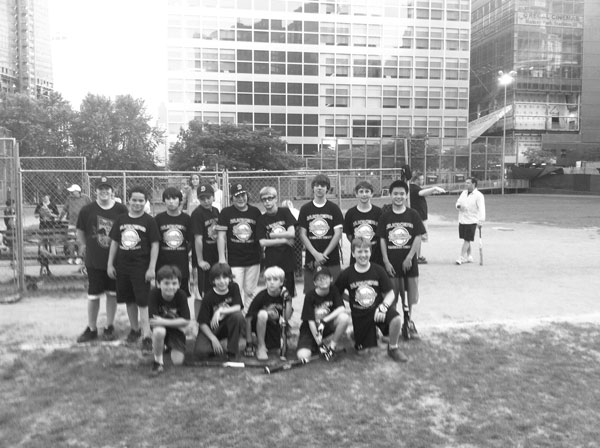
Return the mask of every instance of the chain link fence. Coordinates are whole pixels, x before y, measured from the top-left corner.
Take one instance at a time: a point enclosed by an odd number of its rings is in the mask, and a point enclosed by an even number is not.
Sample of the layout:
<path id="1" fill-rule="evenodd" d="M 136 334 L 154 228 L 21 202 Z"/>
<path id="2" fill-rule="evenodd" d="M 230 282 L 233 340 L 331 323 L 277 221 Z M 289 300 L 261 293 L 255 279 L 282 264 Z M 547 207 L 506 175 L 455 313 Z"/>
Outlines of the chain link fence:
<path id="1" fill-rule="evenodd" d="M 19 300 L 21 291 L 18 270 L 19 231 L 21 227 L 18 218 L 17 208 L 20 203 L 18 196 L 18 151 L 16 141 L 10 138 L 0 138 L 0 197 L 2 201 L 3 217 L 0 229 L 0 304 Z"/>

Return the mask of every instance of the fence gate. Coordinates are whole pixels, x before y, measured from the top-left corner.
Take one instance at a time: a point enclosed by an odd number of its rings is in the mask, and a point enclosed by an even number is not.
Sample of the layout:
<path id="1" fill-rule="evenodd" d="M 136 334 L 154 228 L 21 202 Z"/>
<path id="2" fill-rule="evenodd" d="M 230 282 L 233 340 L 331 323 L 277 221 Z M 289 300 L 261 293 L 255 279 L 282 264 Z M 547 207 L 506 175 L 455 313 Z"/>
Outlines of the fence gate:
<path id="1" fill-rule="evenodd" d="M 18 157 L 18 147 L 15 139 L 7 138 L 0 138 L 0 195 L 2 210 L 2 221 L 0 221 L 0 303 L 7 303 L 14 302 L 20 299 L 24 277 L 21 273 L 23 269 L 19 269 L 19 248 L 23 247 L 17 242 L 22 238 L 20 221 L 18 212 L 21 203 L 19 190 Z"/>

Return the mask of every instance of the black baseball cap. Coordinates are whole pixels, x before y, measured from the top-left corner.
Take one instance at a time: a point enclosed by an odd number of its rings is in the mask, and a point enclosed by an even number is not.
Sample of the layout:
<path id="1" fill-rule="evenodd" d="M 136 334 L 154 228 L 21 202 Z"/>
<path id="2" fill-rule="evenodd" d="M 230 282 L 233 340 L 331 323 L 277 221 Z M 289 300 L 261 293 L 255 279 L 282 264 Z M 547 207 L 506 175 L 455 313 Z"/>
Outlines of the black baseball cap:
<path id="1" fill-rule="evenodd" d="M 103 176 L 97 181 L 96 185 L 96 189 L 98 189 L 104 186 L 107 186 L 113 189 L 113 187 L 111 183 L 108 179 L 107 177 Z"/>
<path id="2" fill-rule="evenodd" d="M 313 281 L 315 281 L 321 276 L 327 276 L 331 278 L 333 278 L 333 277 L 330 271 L 327 267 L 321 266 L 319 267 L 318 267 L 313 277 Z"/>
<path id="3" fill-rule="evenodd" d="M 241 183 L 235 183 L 231 185 L 230 190 L 230 195 L 233 196 L 244 193 L 248 193 L 247 192 Z"/>
<path id="4" fill-rule="evenodd" d="M 201 184 L 197 189 L 197 195 L 198 197 L 205 196 L 210 196 L 214 195 L 214 191 L 213 187 L 209 184 L 205 183 L 206 184 Z"/>

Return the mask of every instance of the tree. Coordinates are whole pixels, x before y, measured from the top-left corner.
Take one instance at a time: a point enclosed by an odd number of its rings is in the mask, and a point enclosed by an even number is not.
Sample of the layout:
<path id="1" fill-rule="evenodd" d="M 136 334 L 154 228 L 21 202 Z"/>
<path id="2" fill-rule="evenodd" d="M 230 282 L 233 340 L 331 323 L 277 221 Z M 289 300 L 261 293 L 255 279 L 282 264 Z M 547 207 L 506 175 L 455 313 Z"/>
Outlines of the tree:
<path id="1" fill-rule="evenodd" d="M 163 132 L 158 129 L 149 125 L 151 118 L 146 112 L 144 101 L 140 99 L 135 99 L 129 95 L 117 96 L 114 102 L 109 98 L 99 95 L 88 94 L 82 101 L 80 111 L 72 126 L 72 138 L 75 149 L 75 154 L 86 157 L 88 168 L 93 169 L 144 170 L 156 169 L 154 151 L 163 139 Z"/>
<path id="2" fill-rule="evenodd" d="M 4 93 L 0 98 L 0 123 L 11 132 L 12 136 L 19 142 L 21 156 L 69 156 L 71 151 L 70 140 L 70 127 L 75 115 L 70 105 L 58 92 L 51 92 L 48 96 L 35 99 L 21 93 Z"/>
<path id="3" fill-rule="evenodd" d="M 523 152 L 523 154 L 529 162 L 535 164 L 549 163 L 553 164 L 556 163 L 556 158 L 557 158 L 555 150 L 544 149 L 540 147 L 532 147 L 534 148 L 529 148 Z"/>
<path id="4" fill-rule="evenodd" d="M 231 124 L 216 124 L 191 121 L 187 129 L 181 129 L 177 141 L 170 150 L 170 168 L 174 170 L 197 170 L 205 163 L 212 165 L 218 163 L 219 167 L 231 170 L 252 170 L 256 169 L 277 170 L 287 170 L 300 167 L 302 163 L 301 158 L 297 155 L 285 152 L 285 143 L 277 133 L 269 129 L 253 130 L 249 127 Z"/>

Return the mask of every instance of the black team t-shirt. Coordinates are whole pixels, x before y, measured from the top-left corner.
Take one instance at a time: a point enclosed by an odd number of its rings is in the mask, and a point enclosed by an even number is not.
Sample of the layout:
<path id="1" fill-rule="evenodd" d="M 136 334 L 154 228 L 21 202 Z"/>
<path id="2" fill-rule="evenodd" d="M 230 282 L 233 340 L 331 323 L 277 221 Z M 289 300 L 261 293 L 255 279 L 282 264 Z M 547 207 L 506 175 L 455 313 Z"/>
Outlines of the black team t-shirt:
<path id="1" fill-rule="evenodd" d="M 339 207 L 328 199 L 322 207 L 317 207 L 312 200 L 301 207 L 298 221 L 298 225 L 306 230 L 308 239 L 316 250 L 322 253 L 330 243 L 334 234 L 334 227 L 338 226 L 343 227 L 343 216 Z M 325 266 L 335 266 L 340 264 L 340 258 L 339 251 L 336 247 L 328 256 Z M 315 261 L 310 251 L 306 250 L 305 262 Z"/>
<path id="2" fill-rule="evenodd" d="M 86 245 L 85 266 L 89 268 L 102 270 L 106 271 L 108 259 L 109 250 L 111 242 L 110 233 L 114 223 L 118 216 L 129 213 L 127 207 L 121 203 L 115 202 L 111 208 L 107 209 L 103 209 L 95 201 L 81 208 L 78 218 L 76 228 L 84 232 L 86 240 Z"/>
<path id="3" fill-rule="evenodd" d="M 183 212 L 176 216 L 171 216 L 166 211 L 156 215 L 155 220 L 160 234 L 159 249 L 159 253 L 157 263 L 157 270 L 166 265 L 175 265 L 181 270 L 183 277 L 189 278 L 189 257 L 190 241 L 192 240 L 191 225 L 191 217 Z"/>
<path id="4" fill-rule="evenodd" d="M 260 248 L 256 234 L 256 227 L 258 219 L 261 215 L 260 210 L 256 207 L 249 205 L 246 211 L 240 211 L 235 206 L 231 206 L 224 208 L 219 216 L 217 231 L 226 231 L 226 243 L 228 264 L 233 267 L 245 267 L 255 265 L 260 263 Z"/>
<path id="5" fill-rule="evenodd" d="M 324 296 L 318 295 L 315 289 L 308 292 L 305 296 L 301 317 L 302 321 L 305 322 L 311 321 L 319 322 L 337 308 L 344 305 L 343 301 L 337 289 L 332 285 L 330 288 L 328 293 Z"/>
<path id="6" fill-rule="evenodd" d="M 183 290 L 179 289 L 175 294 L 172 300 L 165 300 L 162 296 L 162 291 L 158 288 L 152 288 L 149 295 L 148 306 L 149 317 L 161 317 L 167 319 L 172 319 L 183 318 L 189 321 L 190 317 L 190 313 L 188 304 L 187 295 Z M 169 331 L 179 332 L 185 338 L 183 331 L 177 328 L 168 328 Z"/>
<path id="7" fill-rule="evenodd" d="M 266 213 L 259 217 L 257 227 L 257 240 L 269 239 L 269 234 L 274 233 L 273 238 L 277 238 L 276 234 L 287 231 L 288 227 L 296 225 L 296 221 L 288 208 L 283 207 L 279 207 L 276 213 L 271 215 Z M 293 247 L 287 244 L 268 247 L 265 248 L 265 254 L 264 267 L 278 266 L 286 272 L 291 272 L 295 270 L 295 259 Z"/>
<path id="8" fill-rule="evenodd" d="M 336 280 L 335 285 L 341 295 L 344 290 L 348 290 L 350 307 L 352 316 L 357 317 L 367 315 L 373 312 L 377 306 L 383 302 L 384 295 L 392 289 L 392 284 L 384 268 L 371 262 L 369 269 L 363 273 L 358 272 L 353 265 L 344 270 Z"/>
<path id="9" fill-rule="evenodd" d="M 383 213 L 378 224 L 377 235 L 385 240 L 388 258 L 396 272 L 402 272 L 402 263 L 409 252 L 415 237 L 425 233 L 425 229 L 422 221 L 417 211 L 407 207 L 404 212 L 399 214 L 392 210 Z"/>
<path id="10" fill-rule="evenodd" d="M 422 189 L 420 186 L 411 183 L 409 187 L 410 189 L 410 207 L 418 212 L 420 217 L 424 221 L 428 219 L 428 208 L 426 199 L 424 196 L 420 196 L 419 193 Z"/>
<path id="11" fill-rule="evenodd" d="M 202 303 L 197 319 L 199 324 L 207 324 L 210 328 L 211 321 L 217 309 L 229 307 L 236 305 L 240 305 L 241 309 L 243 309 L 243 303 L 241 297 L 239 286 L 233 281 L 229 283 L 228 290 L 225 294 L 219 294 L 212 288 L 205 294 Z"/>
<path id="12" fill-rule="evenodd" d="M 361 212 L 356 205 L 349 209 L 346 213 L 344 220 L 344 226 L 343 230 L 346 235 L 350 235 L 354 238 L 363 237 L 371 242 L 371 256 L 370 260 L 380 265 L 383 265 L 379 240 L 377 236 L 377 226 L 383 210 L 373 204 L 369 212 Z M 351 254 L 350 265 L 354 264 L 355 260 Z"/>
<path id="13" fill-rule="evenodd" d="M 126 214 L 120 215 L 116 220 L 110 232 L 110 238 L 118 243 L 119 247 L 117 253 L 115 265 L 122 269 L 130 268 L 143 269 L 147 269 L 150 258 L 151 244 L 159 241 L 159 232 L 154 218 L 145 212 L 142 216 L 133 218 Z"/>
<path id="14" fill-rule="evenodd" d="M 218 235 L 217 228 L 219 213 L 217 208 L 211 206 L 211 209 L 206 209 L 200 205 L 192 212 L 191 219 L 192 232 L 194 237 L 192 240 L 192 264 L 197 267 L 197 260 L 195 248 L 195 238 L 198 234 L 202 236 L 202 253 L 203 259 L 211 265 L 211 266 L 218 261 L 217 236 Z"/>

